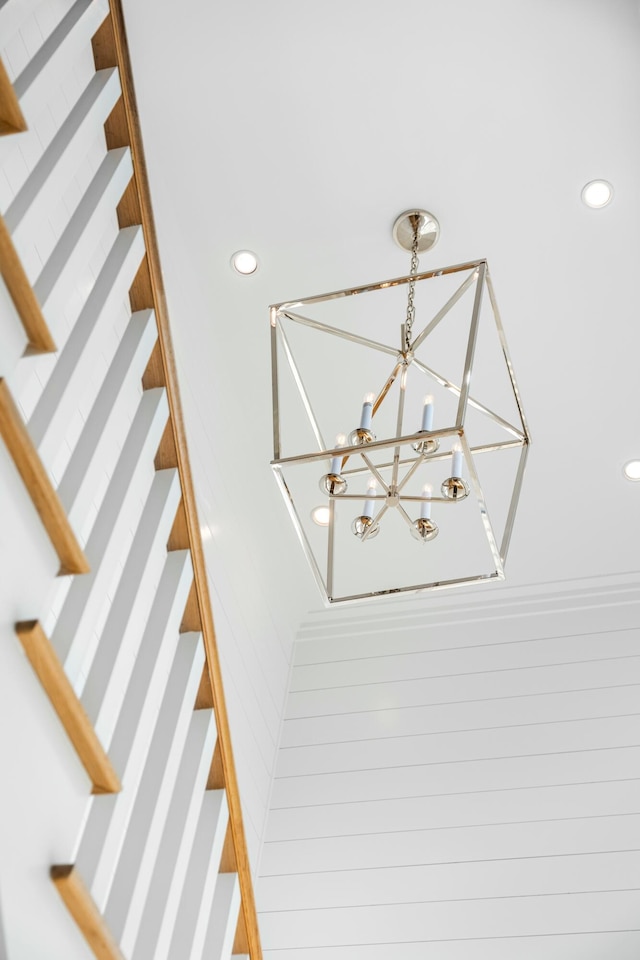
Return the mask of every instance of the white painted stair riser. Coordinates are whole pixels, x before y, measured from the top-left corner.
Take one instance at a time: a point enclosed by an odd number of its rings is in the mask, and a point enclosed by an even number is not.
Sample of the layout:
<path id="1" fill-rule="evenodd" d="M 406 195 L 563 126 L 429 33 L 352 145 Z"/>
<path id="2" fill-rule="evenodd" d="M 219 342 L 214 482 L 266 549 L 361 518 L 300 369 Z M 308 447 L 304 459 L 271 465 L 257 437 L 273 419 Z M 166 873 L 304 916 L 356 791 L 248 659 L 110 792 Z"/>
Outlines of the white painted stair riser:
<path id="1" fill-rule="evenodd" d="M 193 847 L 194 840 L 216 739 L 216 732 L 213 711 L 199 710 L 193 712 L 190 730 L 172 798 L 163 835 L 140 926 L 133 944 L 133 931 L 125 929 L 121 943 L 124 952 L 129 954 L 133 960 L 167 960 L 181 893 Z"/>
<path id="2" fill-rule="evenodd" d="M 119 563 L 123 564 L 126 558 L 121 552 L 128 531 L 136 527 L 154 475 L 153 461 L 168 415 L 168 407 L 164 389 L 145 392 L 121 453 L 95 524 L 85 549 L 91 568 L 90 573 L 74 580 L 58 620 L 52 639 L 72 684 L 76 683 L 83 668 L 88 669 L 94 650 L 93 630 L 105 600 L 107 587 L 111 585 Z"/>
<path id="3" fill-rule="evenodd" d="M 200 634 L 183 634 L 180 639 L 169 680 L 147 758 L 105 911 L 109 927 L 117 938 L 121 938 L 126 928 L 131 938 L 139 926 L 156 862 L 189 731 L 195 700 L 204 662 L 204 650 Z"/>
<path id="4" fill-rule="evenodd" d="M 56 206 L 96 137 L 96 133 L 105 123 L 121 92 L 117 68 L 110 68 L 96 73 L 23 185 L 4 215 L 5 221 L 19 254 L 23 243 L 34 242 L 39 224 L 45 221 Z"/>
<path id="5" fill-rule="evenodd" d="M 178 469 L 157 471 L 104 627 L 101 632 L 98 646 L 85 683 L 80 693 L 83 704 L 101 741 L 110 743 L 142 638 L 166 558 L 166 546 L 181 495 Z"/>
<path id="6" fill-rule="evenodd" d="M 113 217 L 113 212 L 133 173 L 131 156 L 128 146 L 108 151 L 105 157 L 52 253 L 34 283 L 34 290 L 42 308 L 45 317 L 59 348 L 63 345 L 64 329 L 60 322 L 59 316 L 83 267 L 90 259 Z"/>
<path id="7" fill-rule="evenodd" d="M 181 638 L 179 629 L 193 576 L 190 553 L 186 550 L 171 552 L 167 556 L 164 569 L 112 739 L 105 745 L 124 788 L 117 797 L 94 803 L 80 846 L 78 862 L 82 874 L 100 908 L 104 908 L 113 875 L 113 857 L 118 858 L 125 837 L 143 772 L 145 759 L 151 742 L 175 653 Z M 108 858 L 103 857 L 103 851 L 111 851 Z"/>
<path id="8" fill-rule="evenodd" d="M 206 934 L 218 880 L 222 875 L 218 871 L 228 823 L 228 809 L 224 790 L 207 791 L 204 797 L 191 858 L 183 889 L 168 957 L 180 956 L 185 960 L 202 960 Z"/>
<path id="9" fill-rule="evenodd" d="M 212 958 L 216 960 L 231 960 L 233 946 L 240 905 L 240 890 L 237 874 L 220 874 L 218 879 L 201 960 Z"/>
<path id="10" fill-rule="evenodd" d="M 132 316 L 116 354 L 104 380 L 59 484 L 58 493 L 72 525 L 85 542 L 92 530 L 91 516 L 99 511 L 102 501 L 98 494 L 104 474 L 111 475 L 117 463 L 112 451 L 123 444 L 123 426 L 133 421 L 141 399 L 142 391 L 141 379 L 157 337 L 154 315 L 148 311 L 142 311 Z"/>
<path id="11" fill-rule="evenodd" d="M 120 231 L 71 333 L 59 353 L 55 364 L 29 421 L 30 434 L 45 465 L 49 466 L 55 458 L 58 447 L 65 437 L 66 427 L 88 392 L 96 395 L 100 387 L 94 373 L 97 360 L 105 356 L 110 364 L 118 344 L 113 335 L 114 314 L 120 309 L 144 254 L 144 244 L 140 227 L 133 227 Z"/>
<path id="12" fill-rule="evenodd" d="M 35 119 L 38 111 L 47 100 L 49 93 L 59 87 L 73 62 L 81 50 L 90 44 L 91 38 L 108 12 L 108 0 L 76 0 L 73 6 L 16 79 L 13 86 L 28 125 L 30 120 Z"/>

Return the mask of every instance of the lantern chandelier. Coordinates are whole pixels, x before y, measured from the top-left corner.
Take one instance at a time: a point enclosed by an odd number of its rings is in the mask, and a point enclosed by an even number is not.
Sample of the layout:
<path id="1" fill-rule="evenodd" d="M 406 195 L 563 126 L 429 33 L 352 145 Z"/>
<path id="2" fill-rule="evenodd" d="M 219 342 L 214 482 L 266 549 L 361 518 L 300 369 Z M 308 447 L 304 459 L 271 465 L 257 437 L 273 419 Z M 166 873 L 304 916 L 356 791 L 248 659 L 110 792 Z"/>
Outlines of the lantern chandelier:
<path id="1" fill-rule="evenodd" d="M 399 216 L 393 227 L 394 240 L 412 255 L 408 276 L 275 305 L 270 308 L 273 390 L 274 456 L 272 466 L 303 547 L 325 600 L 331 603 L 502 579 L 530 440 L 485 259 L 419 273 L 418 255 L 436 244 L 440 231 L 436 218 L 425 210 L 414 209 Z M 401 310 L 400 337 L 394 346 L 388 339 L 389 320 Z"/>

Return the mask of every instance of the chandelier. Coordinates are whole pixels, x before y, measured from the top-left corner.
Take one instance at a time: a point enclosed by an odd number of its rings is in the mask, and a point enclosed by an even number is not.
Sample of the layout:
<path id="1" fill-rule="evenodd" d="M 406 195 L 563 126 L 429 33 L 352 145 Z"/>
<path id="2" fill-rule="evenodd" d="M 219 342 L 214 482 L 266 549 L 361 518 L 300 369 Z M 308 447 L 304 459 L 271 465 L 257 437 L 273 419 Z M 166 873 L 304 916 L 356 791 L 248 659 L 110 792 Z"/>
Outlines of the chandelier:
<path id="1" fill-rule="evenodd" d="M 324 598 L 333 603 L 502 579 L 530 441 L 486 259 L 419 273 L 418 254 L 435 245 L 440 227 L 431 213 L 417 209 L 402 214 L 393 225 L 394 240 L 412 255 L 407 276 L 270 306 L 274 451 L 272 466 L 300 540 Z"/>

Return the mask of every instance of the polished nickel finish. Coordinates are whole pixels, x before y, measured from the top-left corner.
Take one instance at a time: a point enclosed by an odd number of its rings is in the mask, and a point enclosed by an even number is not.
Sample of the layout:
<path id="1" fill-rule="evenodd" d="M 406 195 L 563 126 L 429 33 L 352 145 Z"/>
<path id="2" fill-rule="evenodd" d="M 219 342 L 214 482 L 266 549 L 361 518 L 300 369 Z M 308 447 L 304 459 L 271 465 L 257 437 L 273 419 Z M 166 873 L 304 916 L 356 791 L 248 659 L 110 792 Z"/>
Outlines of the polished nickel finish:
<path id="1" fill-rule="evenodd" d="M 350 446 L 364 446 L 373 443 L 376 439 L 375 435 L 370 430 L 359 427 L 350 433 L 348 438 Z"/>
<path id="2" fill-rule="evenodd" d="M 347 482 L 341 475 L 330 473 L 323 476 L 320 481 L 320 487 L 321 491 L 331 496 L 341 496 L 347 493 Z"/>
<path id="3" fill-rule="evenodd" d="M 412 523 L 411 531 L 414 538 L 424 543 L 434 540 L 438 536 L 439 528 L 435 522 L 428 518 L 419 518 Z"/>
<path id="4" fill-rule="evenodd" d="M 379 524 L 370 517 L 366 516 L 360 516 L 355 518 L 352 524 L 352 531 L 357 538 L 363 541 L 376 538 L 379 532 Z"/>
<path id="5" fill-rule="evenodd" d="M 469 486 L 463 478 L 455 477 L 449 477 L 441 484 L 441 491 L 444 498 L 450 501 L 459 501 L 466 498 L 469 494 Z"/>
<path id="6" fill-rule="evenodd" d="M 436 438 L 433 439 L 425 435 L 425 438 L 415 442 L 412 445 L 413 450 L 417 453 L 423 456 L 427 456 L 436 453 L 439 448 L 439 440 Z"/>
<path id="7" fill-rule="evenodd" d="M 480 260 L 420 273 L 417 255 L 437 241 L 437 221 L 424 210 L 412 210 L 397 218 L 393 238 L 412 255 L 408 276 L 275 305 L 270 308 L 274 426 L 274 470 L 291 517 L 318 584 L 330 604 L 504 579 L 504 568 L 522 485 L 530 439 L 486 260 Z M 317 377 L 312 388 L 303 382 L 302 371 L 317 343 L 298 356 L 299 337 L 332 338 L 335 349 L 354 350 L 338 341 L 348 341 L 359 349 L 363 362 L 374 355 L 377 384 L 373 381 L 372 427 L 352 430 L 345 446 L 328 447 L 323 436 L 337 430 L 335 404 L 327 421 L 318 387 L 324 381 Z M 406 290 L 406 315 L 398 317 L 399 338 L 392 329 L 386 342 L 364 335 L 375 329 L 359 323 L 357 331 L 330 325 L 330 314 L 323 308 L 321 321 L 305 314 L 314 305 L 401 287 Z M 485 470 L 485 458 L 495 460 L 501 480 L 500 464 L 507 462 L 518 470 L 507 491 L 509 507 L 499 529 L 492 522 L 475 460 L 481 456 L 481 477 L 495 479 L 496 470 Z M 309 530 L 308 507 L 302 498 L 299 511 L 292 495 L 295 468 L 315 473 L 329 508 L 329 527 Z M 464 556 L 469 543 L 466 524 L 479 513 L 481 523 L 472 521 L 473 537 L 484 543 L 485 566 L 473 574 L 447 566 L 445 577 L 437 573 L 441 558 Z M 513 402 L 504 409 L 492 399 L 495 370 L 490 369 L 488 398 L 474 369 L 485 361 L 487 326 L 494 341 L 492 363 L 503 365 L 503 386 Z M 289 404 L 297 404 L 317 449 L 296 450 L 283 446 L 283 411 L 290 421 Z M 460 275 L 460 281 L 442 307 L 424 318 L 420 312 L 422 286 L 440 277 Z M 454 308 L 458 332 L 462 316 L 467 319 L 458 367 L 436 348 L 448 329 L 445 325 Z M 423 395 L 439 392 L 434 403 L 438 429 L 410 431 L 420 423 L 420 410 L 414 410 L 419 389 Z M 410 537 L 425 544 L 439 536 L 438 516 L 413 519 L 427 501 L 442 518 L 442 536 L 433 551 L 414 551 Z M 362 544 L 383 534 L 378 546 L 362 552 L 362 561 L 348 554 L 349 530 Z M 375 563 L 377 588 L 349 589 L 367 569 Z M 398 524 L 408 544 L 401 561 L 383 548 L 383 542 L 398 544 Z M 451 476 L 452 448 L 460 444 L 465 476 Z M 279 368 L 286 369 L 295 395 L 280 393 Z M 340 457 L 340 471 L 322 474 L 322 464 Z M 338 385 L 326 371 L 327 399 L 333 399 Z M 344 417 L 358 417 L 351 400 Z M 414 575 L 396 573 L 415 562 Z M 452 534 L 458 539 L 448 554 L 447 543 Z M 362 507 L 363 501 L 373 501 L 371 510 Z M 379 416 L 391 405 L 391 416 Z M 378 484 L 375 492 L 370 489 L 372 479 Z M 444 411 L 451 413 L 443 425 Z"/>
<path id="8" fill-rule="evenodd" d="M 417 252 L 422 253 L 430 249 L 436 244 L 440 234 L 440 224 L 434 215 L 423 209 L 414 209 L 406 211 L 399 216 L 394 223 L 392 233 L 394 241 L 404 250 L 411 251 L 414 243 L 414 239 L 417 235 Z"/>

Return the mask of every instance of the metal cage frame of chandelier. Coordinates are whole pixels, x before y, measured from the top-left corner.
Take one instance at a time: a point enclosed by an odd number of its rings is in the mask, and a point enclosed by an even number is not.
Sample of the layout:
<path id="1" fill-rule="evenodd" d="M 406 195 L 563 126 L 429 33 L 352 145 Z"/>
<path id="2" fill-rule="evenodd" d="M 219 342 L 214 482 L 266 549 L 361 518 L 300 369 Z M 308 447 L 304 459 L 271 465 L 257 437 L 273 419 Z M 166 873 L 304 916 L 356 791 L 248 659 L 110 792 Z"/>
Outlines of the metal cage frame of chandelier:
<path id="1" fill-rule="evenodd" d="M 512 535 L 530 442 L 530 436 L 486 260 L 482 259 L 419 273 L 413 270 L 409 275 L 270 306 L 274 458 L 271 463 L 292 520 L 320 590 L 330 604 L 360 600 L 374 596 L 407 593 L 504 579 L 504 567 Z M 453 506 L 467 495 L 470 486 L 453 472 L 442 482 L 442 496 L 402 494 L 405 485 L 420 464 L 447 460 L 451 453 L 438 451 L 438 443 L 448 437 L 459 442 L 473 493 L 478 504 L 495 569 L 489 573 L 445 579 L 335 597 L 333 587 L 335 502 L 364 499 L 362 493 L 348 493 L 345 479 L 360 474 L 373 476 L 383 492 L 367 492 L 365 501 L 381 508 L 372 516 L 355 517 L 363 523 L 353 531 L 363 542 L 376 535 L 389 507 L 395 507 L 418 539 L 429 540 L 437 536 L 437 525 L 430 522 L 430 503 Z M 371 415 L 376 413 L 396 379 L 400 379 L 396 436 L 378 441 L 366 425 L 352 431 L 347 445 L 326 445 L 282 323 L 283 319 L 394 357 L 396 361 L 389 378 L 370 402 Z M 442 307 L 414 337 L 413 322 L 401 324 L 399 345 L 395 347 L 302 315 L 306 306 L 407 285 L 412 294 L 415 286 L 435 277 L 471 272 Z M 520 423 L 519 427 L 495 413 L 471 394 L 471 381 L 483 292 L 486 288 Z M 311 546 L 284 475 L 288 466 L 328 460 L 339 465 L 338 472 L 319 477 L 329 505 L 328 542 L 325 577 Z M 416 351 L 475 281 L 476 285 L 462 380 L 458 385 L 417 359 Z M 454 424 L 437 430 L 420 430 L 402 436 L 406 375 L 411 364 L 459 398 Z M 499 543 L 490 520 L 474 460 L 475 455 L 511 448 L 521 448 L 505 525 Z M 279 344 L 319 449 L 293 456 L 282 457 L 278 359 Z M 465 416 L 469 405 L 495 421 L 511 437 L 505 441 L 470 445 L 465 429 Z M 412 520 L 402 504 L 421 504 L 421 518 Z M 371 456 L 389 449 L 393 454 L 386 463 L 372 464 Z M 401 448 L 409 446 L 413 455 L 402 459 Z M 391 481 L 387 483 L 380 472 L 391 468 Z M 399 467 L 409 465 L 409 471 L 400 479 Z M 429 520 L 419 531 L 420 519 Z M 409 307 L 413 308 L 413 297 L 409 296 Z M 458 484 L 457 492 L 450 484 Z"/>

